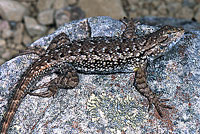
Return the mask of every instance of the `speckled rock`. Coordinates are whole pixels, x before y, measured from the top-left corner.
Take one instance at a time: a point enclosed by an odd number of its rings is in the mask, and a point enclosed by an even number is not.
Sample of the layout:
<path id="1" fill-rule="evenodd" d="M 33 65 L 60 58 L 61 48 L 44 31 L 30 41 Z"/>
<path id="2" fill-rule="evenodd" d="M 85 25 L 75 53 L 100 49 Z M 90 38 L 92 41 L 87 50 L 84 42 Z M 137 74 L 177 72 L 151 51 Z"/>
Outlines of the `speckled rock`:
<path id="1" fill-rule="evenodd" d="M 145 98 L 140 95 L 135 89 L 133 85 L 134 73 L 126 74 L 98 75 L 89 75 L 79 74 L 80 82 L 76 88 L 68 90 L 60 89 L 55 97 L 47 98 L 43 98 L 27 95 L 23 100 L 15 115 L 9 130 L 9 134 L 20 133 L 31 133 L 35 134 L 40 133 L 47 133 L 51 134 L 56 133 L 107 133 L 111 134 L 122 133 L 154 133 L 155 131 L 158 133 L 198 133 L 199 129 L 200 97 L 199 83 L 200 79 L 200 60 L 199 56 L 200 52 L 200 31 L 197 30 L 200 26 L 199 24 L 183 20 L 176 19 L 152 18 L 140 18 L 140 21 L 147 24 L 140 24 L 136 27 L 139 32 L 148 33 L 159 29 L 155 25 L 169 24 L 174 25 L 183 26 L 186 30 L 185 34 L 172 50 L 168 52 L 162 57 L 150 63 L 148 70 L 148 82 L 152 90 L 156 93 L 161 93 L 163 98 L 170 98 L 169 104 L 176 108 L 168 111 L 169 118 L 160 120 L 153 108 L 148 113 L 148 103 Z M 71 40 L 75 40 L 88 37 L 107 36 L 120 36 L 124 29 L 124 25 L 120 21 L 114 20 L 108 17 L 96 17 L 85 19 L 66 24 L 58 29 L 54 33 L 44 37 L 31 44 L 31 46 L 38 45 L 46 49 L 52 39 L 61 32 L 65 32 Z M 3 64 L 0 68 L 0 121 L 7 106 L 8 100 L 11 96 L 12 90 L 7 89 L 13 86 L 17 81 L 29 65 L 38 57 L 34 55 L 23 55 L 15 58 Z M 45 78 L 41 81 L 48 82 L 49 78 Z M 55 78 L 54 74 L 47 77 Z M 88 30 L 90 26 L 90 31 Z"/>
<path id="2" fill-rule="evenodd" d="M 10 21 L 21 21 L 24 15 L 27 11 L 27 10 L 23 5 L 16 1 L 10 0 L 1 0 L 0 3 L 0 16 L 4 18 L 3 19 Z"/>

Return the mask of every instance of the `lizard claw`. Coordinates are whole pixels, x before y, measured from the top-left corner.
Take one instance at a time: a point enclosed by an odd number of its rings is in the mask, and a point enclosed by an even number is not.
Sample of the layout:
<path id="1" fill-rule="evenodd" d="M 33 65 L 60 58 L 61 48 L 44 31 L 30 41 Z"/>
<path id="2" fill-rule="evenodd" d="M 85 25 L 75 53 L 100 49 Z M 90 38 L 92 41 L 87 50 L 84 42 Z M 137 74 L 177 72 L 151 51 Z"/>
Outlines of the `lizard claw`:
<path id="1" fill-rule="evenodd" d="M 171 109 L 175 108 L 171 106 L 165 104 L 164 102 L 169 101 L 169 99 L 160 99 L 160 95 L 153 94 L 152 97 L 150 97 L 148 98 L 149 104 L 148 110 L 149 112 L 152 107 L 152 105 L 154 105 L 156 110 L 161 118 L 164 116 L 162 109 L 166 108 L 167 109 Z"/>
<path id="2" fill-rule="evenodd" d="M 158 100 L 153 103 L 155 107 L 155 108 L 157 111 L 160 117 L 162 118 L 164 114 L 163 113 L 162 109 L 164 108 L 168 109 L 172 109 L 175 107 L 167 105 L 162 102 L 169 101 L 169 99 L 161 99 L 157 98 L 156 100 Z"/>
<path id="3" fill-rule="evenodd" d="M 153 105 L 151 101 L 147 100 L 149 101 L 148 112 L 149 112 L 152 107 L 152 105 Z"/>
<path id="4" fill-rule="evenodd" d="M 158 101 L 163 102 L 169 101 L 169 99 L 161 99 Z"/>

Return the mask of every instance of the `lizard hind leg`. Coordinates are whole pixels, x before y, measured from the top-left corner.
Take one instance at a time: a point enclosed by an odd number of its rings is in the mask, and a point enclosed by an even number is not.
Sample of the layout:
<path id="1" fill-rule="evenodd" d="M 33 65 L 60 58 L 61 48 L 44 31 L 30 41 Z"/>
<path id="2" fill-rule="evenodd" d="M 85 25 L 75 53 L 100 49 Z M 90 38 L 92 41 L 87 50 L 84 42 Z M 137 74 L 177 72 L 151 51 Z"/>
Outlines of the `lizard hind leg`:
<path id="1" fill-rule="evenodd" d="M 125 29 L 122 34 L 122 37 L 129 38 L 129 39 L 138 38 L 138 35 L 136 33 L 136 28 L 139 23 L 139 22 L 134 21 L 133 19 L 129 19 L 125 17 L 124 18 L 119 20 L 125 25 Z"/>
<path id="2" fill-rule="evenodd" d="M 69 66 L 65 67 L 64 71 L 61 71 L 61 70 L 54 72 L 57 73 L 57 77 L 49 82 L 42 85 L 34 88 L 31 92 L 28 92 L 29 95 L 37 96 L 42 97 L 49 97 L 54 96 L 57 92 L 59 88 L 66 89 L 71 89 L 77 86 L 79 82 L 79 78 L 77 72 L 71 67 L 67 67 Z M 33 93 L 33 91 L 40 89 L 43 88 L 49 88 L 45 91 L 37 93 Z"/>
<path id="3" fill-rule="evenodd" d="M 172 109 L 173 107 L 163 104 L 165 103 L 162 102 L 169 101 L 169 99 L 159 99 L 161 98 L 154 93 L 152 91 L 149 87 L 147 83 L 146 76 L 146 67 L 140 67 L 136 72 L 135 80 L 135 84 L 134 82 L 137 91 L 146 98 L 147 98 L 149 102 L 149 107 L 148 109 L 149 111 L 151 107 L 152 109 L 152 105 L 154 105 L 160 117 L 163 117 L 164 116 L 162 110 L 162 108 L 165 108 Z"/>

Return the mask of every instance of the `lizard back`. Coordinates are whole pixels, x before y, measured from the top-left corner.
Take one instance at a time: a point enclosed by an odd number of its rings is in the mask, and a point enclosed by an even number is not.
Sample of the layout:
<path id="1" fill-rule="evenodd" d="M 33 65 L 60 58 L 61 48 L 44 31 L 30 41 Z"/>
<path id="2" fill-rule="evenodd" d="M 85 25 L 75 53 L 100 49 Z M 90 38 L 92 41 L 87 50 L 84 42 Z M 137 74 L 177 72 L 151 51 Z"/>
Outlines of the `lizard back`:
<path id="1" fill-rule="evenodd" d="M 134 69 L 143 64 L 146 64 L 148 57 L 156 57 L 167 51 L 171 47 L 170 45 L 178 41 L 183 34 L 183 29 L 170 26 L 164 26 L 159 30 L 151 34 L 143 36 L 138 38 L 134 38 L 130 39 L 122 37 L 123 38 L 111 37 L 97 37 L 89 38 L 81 40 L 69 42 L 59 45 L 53 50 L 46 54 L 49 55 L 53 58 L 59 60 L 64 61 L 72 65 L 77 71 L 81 73 L 92 74 L 104 74 L 129 72 L 133 72 Z"/>

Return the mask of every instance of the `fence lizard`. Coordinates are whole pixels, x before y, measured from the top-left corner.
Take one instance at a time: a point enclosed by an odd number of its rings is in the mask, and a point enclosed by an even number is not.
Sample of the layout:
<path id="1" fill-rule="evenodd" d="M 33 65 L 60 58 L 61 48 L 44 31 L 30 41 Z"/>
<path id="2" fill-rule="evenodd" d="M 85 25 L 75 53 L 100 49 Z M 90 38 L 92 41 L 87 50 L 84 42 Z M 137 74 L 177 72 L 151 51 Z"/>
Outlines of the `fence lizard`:
<path id="1" fill-rule="evenodd" d="M 164 26 L 155 32 L 140 37 L 133 33 L 135 27 L 131 20 L 123 20 L 126 26 L 126 29 L 120 38 L 118 37 L 92 37 L 80 40 L 70 41 L 68 37 L 65 33 L 61 33 L 52 40 L 47 50 L 38 49 L 29 51 L 38 55 L 40 58 L 35 61 L 22 76 L 14 88 L 15 89 L 15 93 L 10 103 L 7 111 L 1 123 L 1 134 L 6 134 L 13 117 L 22 100 L 27 94 L 43 97 L 50 97 L 54 95 L 59 88 L 71 89 L 77 86 L 79 82 L 78 73 L 93 74 L 101 74 L 124 73 L 136 72 L 134 85 L 139 93 L 148 99 L 149 103 L 149 109 L 153 104 L 161 117 L 163 116 L 162 112 L 162 108 L 172 108 L 169 106 L 161 102 L 168 101 L 168 99 L 160 99 L 157 95 L 152 92 L 147 83 L 146 77 L 146 69 L 148 61 L 148 57 L 157 57 L 167 51 L 171 46 L 172 42 L 177 42 L 184 33 L 184 29 L 170 26 Z M 38 87 L 33 85 L 39 81 L 43 77 L 54 72 L 58 77 L 43 85 Z M 32 92 L 36 90 L 45 87 L 49 88 L 47 90 L 39 93 Z"/>

